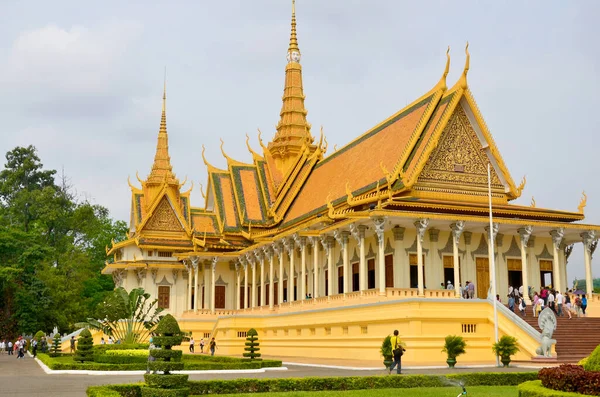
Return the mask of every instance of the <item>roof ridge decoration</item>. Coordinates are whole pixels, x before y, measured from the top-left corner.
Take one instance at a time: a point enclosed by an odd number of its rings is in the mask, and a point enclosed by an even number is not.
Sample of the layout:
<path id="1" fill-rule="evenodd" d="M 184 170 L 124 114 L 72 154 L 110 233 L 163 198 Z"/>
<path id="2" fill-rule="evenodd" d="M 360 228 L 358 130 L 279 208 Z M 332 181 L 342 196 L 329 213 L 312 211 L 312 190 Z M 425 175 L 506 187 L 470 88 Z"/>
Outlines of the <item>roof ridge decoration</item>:
<path id="1" fill-rule="evenodd" d="M 578 210 L 582 215 L 584 214 L 584 210 L 587 204 L 587 196 L 584 190 L 582 193 L 582 197 L 578 206 Z"/>
<path id="2" fill-rule="evenodd" d="M 223 156 L 226 160 L 229 168 L 236 165 L 241 166 L 254 166 L 254 164 L 250 164 L 241 162 L 234 159 L 227 155 L 224 150 L 224 141 L 221 137 L 220 140 L 220 149 Z"/>
<path id="3" fill-rule="evenodd" d="M 158 136 L 155 156 L 151 171 L 145 183 L 150 183 L 159 184 L 164 182 L 170 184 L 175 184 L 179 185 L 179 182 L 172 170 L 168 148 L 168 137 L 166 123 L 166 78 L 165 76 L 162 103 L 162 108 L 160 126 Z"/>
<path id="4" fill-rule="evenodd" d="M 259 154 L 253 150 L 249 142 L 250 138 L 248 134 L 246 134 L 246 145 L 248 150 L 251 154 L 254 162 L 259 161 L 264 161 L 264 157 Z"/>
<path id="5" fill-rule="evenodd" d="M 228 173 L 228 170 L 224 170 L 216 167 L 210 164 L 207 159 L 205 155 L 205 153 L 206 149 L 204 144 L 203 143 L 202 148 L 201 155 L 204 163 L 209 173 Z"/>

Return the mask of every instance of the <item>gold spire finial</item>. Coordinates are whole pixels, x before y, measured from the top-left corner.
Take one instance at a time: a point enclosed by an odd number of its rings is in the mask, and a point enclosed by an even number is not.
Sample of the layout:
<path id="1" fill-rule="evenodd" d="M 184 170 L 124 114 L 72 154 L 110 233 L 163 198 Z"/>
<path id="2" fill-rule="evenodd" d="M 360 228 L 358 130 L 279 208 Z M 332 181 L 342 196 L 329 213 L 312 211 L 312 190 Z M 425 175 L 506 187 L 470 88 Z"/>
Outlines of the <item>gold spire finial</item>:
<path id="1" fill-rule="evenodd" d="M 446 54 L 447 55 L 447 59 L 444 71 L 442 76 L 438 84 L 438 86 L 442 86 L 445 90 L 447 86 L 446 81 L 447 76 L 449 72 L 450 62 L 450 46 L 448 46 Z"/>
<path id="2" fill-rule="evenodd" d="M 166 122 L 166 69 L 165 67 L 164 85 L 163 90 L 162 105 L 161 118 L 155 156 L 150 175 L 149 174 L 147 182 L 154 183 L 180 184 L 172 170 L 168 148 L 168 136 Z"/>
<path id="3" fill-rule="evenodd" d="M 578 208 L 579 213 L 584 214 L 584 210 L 587 204 L 587 196 L 584 190 L 582 193 L 582 197 L 579 205 Z"/>
<path id="4" fill-rule="evenodd" d="M 298 46 L 296 26 L 295 0 L 292 0 L 292 8 L 291 29 L 290 40 L 287 57 L 288 62 L 300 62 L 300 51 Z"/>
<path id="5" fill-rule="evenodd" d="M 468 86 L 467 81 L 467 76 L 470 66 L 470 54 L 468 50 L 469 45 L 468 41 L 467 41 L 465 49 L 466 57 L 465 66 L 462 75 L 460 79 L 460 87 L 466 90 Z"/>

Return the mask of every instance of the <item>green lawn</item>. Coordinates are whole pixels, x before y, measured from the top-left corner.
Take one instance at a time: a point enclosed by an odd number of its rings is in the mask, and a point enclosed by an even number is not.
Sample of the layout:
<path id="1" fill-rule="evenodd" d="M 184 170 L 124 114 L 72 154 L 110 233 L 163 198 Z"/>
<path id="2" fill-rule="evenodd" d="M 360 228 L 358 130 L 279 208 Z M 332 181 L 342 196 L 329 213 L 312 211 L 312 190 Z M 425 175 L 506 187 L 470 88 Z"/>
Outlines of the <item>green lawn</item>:
<path id="1" fill-rule="evenodd" d="M 219 397 L 364 397 L 368 396 L 387 397 L 447 397 L 455 397 L 462 391 L 457 387 L 443 387 L 444 388 L 394 389 L 383 389 L 340 391 L 302 392 L 266 393 L 232 394 L 227 394 L 219 395 Z M 468 396 L 495 397 L 518 397 L 517 387 L 513 386 L 475 386 L 467 388 Z M 202 396 L 191 396 L 194 397 L 204 397 Z"/>

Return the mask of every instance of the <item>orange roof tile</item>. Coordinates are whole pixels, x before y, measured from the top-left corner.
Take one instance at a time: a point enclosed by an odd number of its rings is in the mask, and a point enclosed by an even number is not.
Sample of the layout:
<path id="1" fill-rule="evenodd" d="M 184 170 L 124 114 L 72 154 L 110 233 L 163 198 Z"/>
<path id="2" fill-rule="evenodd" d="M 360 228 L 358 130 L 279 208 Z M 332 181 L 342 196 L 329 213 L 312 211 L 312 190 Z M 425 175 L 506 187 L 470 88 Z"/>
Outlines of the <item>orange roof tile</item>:
<path id="1" fill-rule="evenodd" d="M 217 234 L 217 225 L 216 227 L 214 216 L 206 214 L 192 214 L 192 220 L 193 226 L 195 231 L 201 234 L 205 232 L 208 234 Z"/>
<path id="2" fill-rule="evenodd" d="M 245 206 L 245 211 L 246 217 L 251 220 L 263 221 L 263 215 L 261 209 L 261 204 L 259 196 L 259 183 L 256 176 L 256 171 L 245 169 L 239 171 L 240 178 L 241 180 L 243 199 Z"/>
<path id="3" fill-rule="evenodd" d="M 346 181 L 350 181 L 350 187 L 354 192 L 385 178 L 380 166 L 381 161 L 388 170 L 394 167 L 402 150 L 408 142 L 434 95 L 431 95 L 413 106 L 392 117 L 389 121 L 367 133 L 317 164 L 305 185 L 296 199 L 284 220 L 284 224 L 288 223 L 326 205 L 328 194 L 332 201 L 345 196 Z"/>

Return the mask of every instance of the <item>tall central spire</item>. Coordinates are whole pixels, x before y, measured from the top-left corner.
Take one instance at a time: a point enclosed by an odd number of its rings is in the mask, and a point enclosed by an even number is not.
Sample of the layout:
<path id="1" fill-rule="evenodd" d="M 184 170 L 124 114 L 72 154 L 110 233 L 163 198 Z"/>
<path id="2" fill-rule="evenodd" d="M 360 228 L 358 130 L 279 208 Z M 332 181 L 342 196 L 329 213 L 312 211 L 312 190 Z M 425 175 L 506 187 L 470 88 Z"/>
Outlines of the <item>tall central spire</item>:
<path id="1" fill-rule="evenodd" d="M 172 170 L 168 148 L 168 137 L 166 123 L 166 80 L 165 78 L 162 105 L 162 111 L 155 156 L 150 175 L 148 177 L 146 183 L 161 183 L 166 182 L 170 184 L 178 184 L 178 180 Z"/>
<path id="2" fill-rule="evenodd" d="M 292 12 L 290 41 L 287 53 L 287 63 L 285 71 L 285 81 L 280 118 L 273 141 L 268 144 L 268 150 L 275 160 L 277 168 L 284 174 L 305 145 L 314 150 L 313 143 L 314 139 L 310 132 L 311 125 L 306 120 L 307 111 L 304 105 L 305 96 L 303 92 L 302 69 L 300 62 L 301 56 L 297 38 L 295 7 L 295 0 L 292 0 Z"/>

